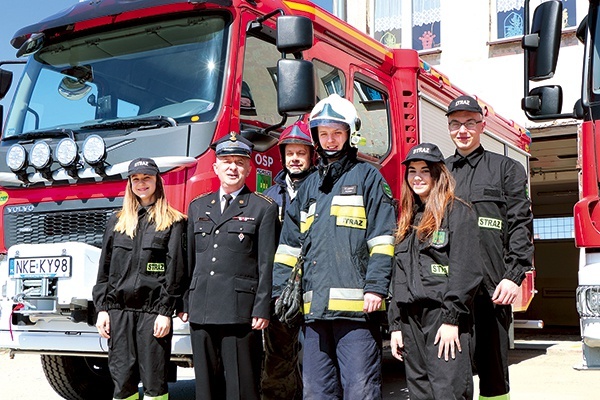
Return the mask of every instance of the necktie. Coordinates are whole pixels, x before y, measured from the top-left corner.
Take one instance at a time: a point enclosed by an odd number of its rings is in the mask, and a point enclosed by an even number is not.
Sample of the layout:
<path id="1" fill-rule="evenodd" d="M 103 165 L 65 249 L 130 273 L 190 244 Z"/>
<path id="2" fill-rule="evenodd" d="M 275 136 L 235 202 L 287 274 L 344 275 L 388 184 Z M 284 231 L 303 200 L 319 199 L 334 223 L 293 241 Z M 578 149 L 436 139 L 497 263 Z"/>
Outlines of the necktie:
<path id="1" fill-rule="evenodd" d="M 226 212 L 225 211 L 229 206 L 232 199 L 232 195 L 230 194 L 224 194 L 223 197 L 225 199 L 225 203 L 223 207 L 222 213 Z"/>

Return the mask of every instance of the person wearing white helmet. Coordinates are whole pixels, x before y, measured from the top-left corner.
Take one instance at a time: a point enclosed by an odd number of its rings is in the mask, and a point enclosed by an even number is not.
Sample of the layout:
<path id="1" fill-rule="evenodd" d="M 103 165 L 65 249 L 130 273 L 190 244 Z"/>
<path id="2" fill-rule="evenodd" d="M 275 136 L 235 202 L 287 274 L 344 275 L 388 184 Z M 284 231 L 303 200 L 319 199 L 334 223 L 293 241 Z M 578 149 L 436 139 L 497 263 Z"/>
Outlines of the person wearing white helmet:
<path id="1" fill-rule="evenodd" d="M 357 159 L 358 130 L 361 123 L 351 102 L 335 94 L 320 101 L 310 113 L 309 123 L 315 148 L 320 156 L 316 173 L 309 175 L 287 210 L 275 259 L 273 297 L 280 295 L 292 268 L 300 256 L 304 258 L 303 289 L 304 336 L 303 367 L 304 399 L 382 399 L 381 356 L 380 311 L 384 310 L 391 277 L 395 221 L 394 201 L 389 187 L 377 169 Z"/>
<path id="2" fill-rule="evenodd" d="M 297 400 L 302 399 L 302 381 L 299 362 L 299 327 L 291 327 L 279 321 L 274 314 L 274 299 L 271 305 L 272 315 L 269 326 L 264 331 L 264 337 L 265 355 L 261 380 L 261 400 L 278 400 L 282 399 Z M 308 124 L 300 120 L 284 130 L 278 141 L 283 169 L 274 177 L 275 184 L 264 191 L 263 194 L 273 199 L 279 206 L 281 221 L 285 215 L 285 211 L 296 195 L 298 190 L 307 177 L 314 171 L 314 149 L 309 130 Z"/>

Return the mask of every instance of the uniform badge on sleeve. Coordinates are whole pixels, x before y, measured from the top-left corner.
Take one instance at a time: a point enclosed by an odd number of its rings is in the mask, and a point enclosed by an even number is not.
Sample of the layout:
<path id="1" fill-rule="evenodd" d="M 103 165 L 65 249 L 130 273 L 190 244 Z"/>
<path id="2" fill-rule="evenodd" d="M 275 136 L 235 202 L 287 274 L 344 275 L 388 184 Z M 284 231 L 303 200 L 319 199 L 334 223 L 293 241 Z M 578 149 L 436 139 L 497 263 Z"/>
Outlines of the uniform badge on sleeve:
<path id="1" fill-rule="evenodd" d="M 390 187 L 387 183 L 383 182 L 381 182 L 382 189 L 384 194 L 391 199 L 393 199 L 393 195 Z"/>

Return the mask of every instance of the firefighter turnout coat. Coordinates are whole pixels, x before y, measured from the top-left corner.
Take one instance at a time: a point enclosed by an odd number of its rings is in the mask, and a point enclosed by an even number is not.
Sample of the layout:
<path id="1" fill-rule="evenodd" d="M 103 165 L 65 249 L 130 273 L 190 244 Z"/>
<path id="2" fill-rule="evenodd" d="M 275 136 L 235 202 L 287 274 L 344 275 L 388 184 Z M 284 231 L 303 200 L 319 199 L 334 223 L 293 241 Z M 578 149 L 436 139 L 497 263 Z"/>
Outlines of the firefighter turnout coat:
<path id="1" fill-rule="evenodd" d="M 190 204 L 188 212 L 188 261 L 191 271 L 191 284 L 185 300 L 185 309 L 189 314 L 189 322 L 197 324 L 250 324 L 253 317 L 270 319 L 270 308 L 273 259 L 279 234 L 278 206 L 270 199 L 255 193 L 244 187 L 221 216 L 219 191 L 197 198 Z"/>
<path id="2" fill-rule="evenodd" d="M 316 173 L 311 174 L 301 186 L 295 199 L 288 208 L 280 241 L 275 258 L 274 287 L 274 296 L 279 296 L 304 245 L 303 297 L 305 322 L 342 318 L 364 321 L 365 317 L 363 311 L 364 293 L 371 292 L 387 298 L 391 272 L 391 263 L 393 255 L 393 233 L 396 218 L 390 189 L 378 170 L 368 164 L 357 161 L 352 155 L 347 155 L 340 160 L 326 165 L 321 162 Z"/>
<path id="3" fill-rule="evenodd" d="M 465 157 L 456 153 L 446 159 L 446 164 L 456 180 L 456 196 L 472 204 L 477 215 L 480 234 L 481 252 L 484 264 L 483 284 L 491 297 L 501 279 L 508 279 L 520 285 L 525 277 L 525 272 L 532 269 L 533 248 L 532 237 L 532 224 L 533 218 L 527 193 L 527 178 L 524 168 L 516 161 L 508 157 L 487 151 L 481 146 Z"/>

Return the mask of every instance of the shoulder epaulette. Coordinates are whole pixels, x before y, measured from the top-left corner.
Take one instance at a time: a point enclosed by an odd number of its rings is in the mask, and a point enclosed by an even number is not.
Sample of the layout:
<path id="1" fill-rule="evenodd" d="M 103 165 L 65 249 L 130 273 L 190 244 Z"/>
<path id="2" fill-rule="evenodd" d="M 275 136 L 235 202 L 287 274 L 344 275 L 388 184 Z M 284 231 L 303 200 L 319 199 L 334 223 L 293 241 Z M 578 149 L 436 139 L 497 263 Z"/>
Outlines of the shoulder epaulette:
<path id="1" fill-rule="evenodd" d="M 257 192 L 253 192 L 254 194 L 263 199 L 267 201 L 271 204 L 272 204 L 274 200 L 271 198 L 261 193 Z"/>
<path id="2" fill-rule="evenodd" d="M 193 199 L 192 200 L 190 203 L 196 200 L 211 194 L 215 192 L 209 192 L 199 195 Z"/>

